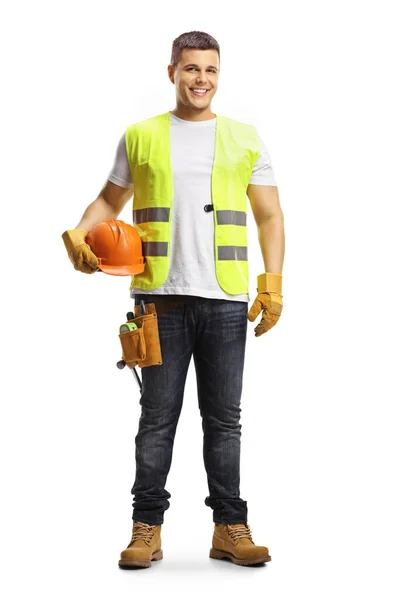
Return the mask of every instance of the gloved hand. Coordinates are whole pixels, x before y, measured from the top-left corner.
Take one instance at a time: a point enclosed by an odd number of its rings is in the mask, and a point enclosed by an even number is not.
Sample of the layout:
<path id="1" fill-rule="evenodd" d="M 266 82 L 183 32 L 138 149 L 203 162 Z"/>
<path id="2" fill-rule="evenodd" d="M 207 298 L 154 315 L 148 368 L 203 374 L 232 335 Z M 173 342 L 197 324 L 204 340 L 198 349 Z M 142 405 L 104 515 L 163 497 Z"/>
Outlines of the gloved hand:
<path id="1" fill-rule="evenodd" d="M 88 233 L 86 230 L 76 229 L 66 231 L 62 234 L 62 238 L 66 247 L 69 257 L 75 269 L 87 274 L 91 274 L 99 270 L 98 265 L 98 259 L 85 242 L 85 239 Z"/>
<path id="2" fill-rule="evenodd" d="M 281 314 L 283 306 L 282 299 L 282 274 L 264 273 L 257 277 L 257 290 L 258 294 L 248 314 L 249 321 L 253 322 L 263 309 L 263 312 L 261 320 L 255 329 L 255 337 L 258 337 L 273 327 L 277 322 Z"/>

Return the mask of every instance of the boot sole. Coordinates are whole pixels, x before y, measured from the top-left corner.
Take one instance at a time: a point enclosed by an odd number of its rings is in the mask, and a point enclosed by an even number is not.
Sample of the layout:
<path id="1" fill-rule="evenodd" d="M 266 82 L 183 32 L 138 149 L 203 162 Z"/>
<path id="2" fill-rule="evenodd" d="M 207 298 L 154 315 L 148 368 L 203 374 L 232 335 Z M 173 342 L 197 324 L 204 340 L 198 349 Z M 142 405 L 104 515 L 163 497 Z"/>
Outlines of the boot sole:
<path id="1" fill-rule="evenodd" d="M 249 557 L 244 559 L 240 559 L 236 557 L 232 554 L 228 552 L 218 550 L 211 548 L 209 556 L 211 558 L 218 559 L 222 559 L 227 558 L 236 564 L 242 566 L 254 564 L 271 561 L 271 557 L 269 554 L 252 557 Z"/>
<path id="2" fill-rule="evenodd" d="M 152 558 L 149 560 L 120 559 L 118 565 L 123 568 L 136 567 L 151 567 L 151 561 L 157 561 L 163 559 L 163 551 L 161 550 L 152 555 Z"/>

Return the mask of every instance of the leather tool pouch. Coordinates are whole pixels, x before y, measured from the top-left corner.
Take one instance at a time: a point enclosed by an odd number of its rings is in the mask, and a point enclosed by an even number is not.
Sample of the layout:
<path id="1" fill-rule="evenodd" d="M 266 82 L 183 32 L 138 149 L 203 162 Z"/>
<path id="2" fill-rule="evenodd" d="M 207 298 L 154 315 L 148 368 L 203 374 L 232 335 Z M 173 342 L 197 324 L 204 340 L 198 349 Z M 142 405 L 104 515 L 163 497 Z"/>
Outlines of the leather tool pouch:
<path id="1" fill-rule="evenodd" d="M 137 324 L 137 329 L 119 334 L 122 348 L 122 355 L 125 362 L 130 368 L 138 366 L 141 368 L 144 367 L 162 364 L 161 350 L 159 336 L 157 315 L 154 303 L 145 304 L 146 314 L 139 316 L 140 312 L 140 305 L 134 307 L 135 318 L 127 322 Z"/>

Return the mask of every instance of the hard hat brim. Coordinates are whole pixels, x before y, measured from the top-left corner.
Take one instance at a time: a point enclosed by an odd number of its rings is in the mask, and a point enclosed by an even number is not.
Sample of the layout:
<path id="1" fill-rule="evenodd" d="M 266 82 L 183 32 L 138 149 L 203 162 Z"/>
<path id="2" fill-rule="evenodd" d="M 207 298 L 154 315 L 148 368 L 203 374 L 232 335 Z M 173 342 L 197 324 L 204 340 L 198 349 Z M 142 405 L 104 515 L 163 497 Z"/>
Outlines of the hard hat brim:
<path id="1" fill-rule="evenodd" d="M 144 265 L 138 266 L 132 266 L 127 265 L 127 266 L 123 265 L 119 266 L 103 265 L 99 264 L 100 270 L 107 274 L 119 276 L 130 276 L 138 274 L 144 272 Z"/>

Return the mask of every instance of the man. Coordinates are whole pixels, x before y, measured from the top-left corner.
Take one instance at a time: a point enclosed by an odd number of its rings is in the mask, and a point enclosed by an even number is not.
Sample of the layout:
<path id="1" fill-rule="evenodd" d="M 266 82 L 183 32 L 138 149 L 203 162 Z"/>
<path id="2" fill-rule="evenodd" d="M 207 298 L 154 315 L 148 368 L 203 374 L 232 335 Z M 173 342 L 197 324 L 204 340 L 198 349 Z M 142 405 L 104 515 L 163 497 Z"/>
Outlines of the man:
<path id="1" fill-rule="evenodd" d="M 142 368 L 141 415 L 136 439 L 136 476 L 133 486 L 133 529 L 130 544 L 121 554 L 119 567 L 147 566 L 163 557 L 161 546 L 161 527 L 171 494 L 164 488 L 171 465 L 174 438 L 182 406 L 187 371 L 193 354 L 197 378 L 198 400 L 204 435 L 203 454 L 209 489 L 205 502 L 213 511 L 214 530 L 210 558 L 227 558 L 240 565 L 270 561 L 268 547 L 254 545 L 247 521 L 247 502 L 240 497 L 240 405 L 248 318 L 251 322 L 262 312 L 262 319 L 255 329 L 257 338 L 277 323 L 282 309 L 281 283 L 284 254 L 283 216 L 269 154 L 254 126 L 244 124 L 211 112 L 211 102 L 218 88 L 220 48 L 216 40 L 204 32 L 192 31 L 174 39 L 168 76 L 176 88 L 176 106 L 174 110 L 129 126 L 119 142 L 113 168 L 97 199 L 87 208 L 76 229 L 65 232 L 63 238 L 75 268 L 89 274 L 97 270 L 97 259 L 85 243 L 87 232 L 98 222 L 117 217 L 134 192 L 133 221 L 142 238 L 146 267 L 143 273 L 133 277 L 130 289 L 136 305 L 142 300 L 156 304 L 163 364 Z M 257 296 L 249 312 L 246 211 L 247 196 L 257 225 L 265 270 L 257 279 Z"/>

